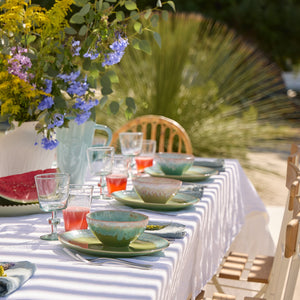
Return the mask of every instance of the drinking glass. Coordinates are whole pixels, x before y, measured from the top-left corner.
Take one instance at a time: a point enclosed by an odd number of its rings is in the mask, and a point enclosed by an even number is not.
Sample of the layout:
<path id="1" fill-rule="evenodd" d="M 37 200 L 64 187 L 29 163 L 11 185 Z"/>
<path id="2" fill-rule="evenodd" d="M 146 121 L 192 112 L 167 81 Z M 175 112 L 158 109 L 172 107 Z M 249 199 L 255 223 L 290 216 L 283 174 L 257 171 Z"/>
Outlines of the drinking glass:
<path id="1" fill-rule="evenodd" d="M 40 238 L 44 240 L 57 240 L 57 226 L 60 222 L 60 220 L 57 216 L 57 210 L 61 210 L 65 208 L 67 204 L 68 195 L 69 191 L 69 185 L 70 177 L 68 174 L 60 173 L 43 173 L 45 174 L 35 175 L 35 182 L 37 190 L 39 205 L 42 210 L 48 212 L 52 211 L 52 217 L 48 221 L 51 226 L 51 233 L 46 235 L 42 235 Z"/>
<path id="2" fill-rule="evenodd" d="M 106 180 L 108 192 L 110 194 L 116 191 L 122 190 L 126 190 L 128 173 L 129 159 L 128 157 L 121 155 L 114 155 L 112 173 L 106 176 Z"/>
<path id="3" fill-rule="evenodd" d="M 69 184 L 69 194 L 67 203 L 67 208 L 63 210 L 63 214 L 65 229 L 65 231 L 86 229 L 89 227 L 86 220 L 86 216 L 90 211 L 92 198 L 94 187 L 93 185 Z"/>
<path id="4" fill-rule="evenodd" d="M 142 147 L 141 151 L 139 155 L 135 157 L 135 160 L 137 168 L 138 173 L 142 173 L 146 167 L 151 167 L 153 164 L 153 162 L 156 150 L 156 141 L 154 140 L 143 140 L 142 145 Z"/>
<path id="5" fill-rule="evenodd" d="M 134 157 L 138 155 L 140 152 L 142 148 L 143 134 L 142 132 L 123 132 L 119 134 L 119 138 L 121 147 L 121 151 L 123 155 L 127 156 L 131 159 L 130 160 L 129 176 L 132 177 L 133 173 L 134 163 Z"/>
<path id="6" fill-rule="evenodd" d="M 91 172 L 94 176 L 100 176 L 100 180 L 98 184 L 98 185 L 100 189 L 100 199 L 108 199 L 112 198 L 110 196 L 105 194 L 104 190 L 106 183 L 106 176 L 112 172 L 113 159 L 114 155 L 114 147 L 89 147 L 87 150 L 87 154 L 89 167 Z"/>

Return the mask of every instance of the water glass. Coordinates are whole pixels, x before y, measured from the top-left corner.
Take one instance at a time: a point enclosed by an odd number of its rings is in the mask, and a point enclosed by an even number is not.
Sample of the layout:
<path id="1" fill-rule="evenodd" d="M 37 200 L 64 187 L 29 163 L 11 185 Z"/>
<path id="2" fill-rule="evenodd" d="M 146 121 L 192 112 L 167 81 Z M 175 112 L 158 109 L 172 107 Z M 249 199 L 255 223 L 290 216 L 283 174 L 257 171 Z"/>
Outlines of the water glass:
<path id="1" fill-rule="evenodd" d="M 46 240 L 57 240 L 57 226 L 60 222 L 60 220 L 57 216 L 57 210 L 61 210 L 65 208 L 67 204 L 68 195 L 69 191 L 69 185 L 70 177 L 68 174 L 60 173 L 43 173 L 45 174 L 35 175 L 35 183 L 37 191 L 39 204 L 41 210 L 48 212 L 52 211 L 52 217 L 48 221 L 51 226 L 51 234 L 43 235 L 39 238 Z"/>
<path id="2" fill-rule="evenodd" d="M 138 155 L 140 152 L 142 148 L 143 137 L 143 133 L 141 132 L 123 132 L 119 134 L 119 138 L 121 147 L 121 151 L 123 155 L 128 156 L 130 159 L 130 163 L 129 167 L 130 167 L 129 171 L 129 175 L 132 177 L 133 173 L 134 163 L 134 157 Z"/>
<path id="3" fill-rule="evenodd" d="M 69 187 L 69 194 L 67 208 L 63 210 L 63 214 L 65 229 L 65 231 L 76 230 L 87 229 L 88 227 L 86 219 L 86 216 L 90 211 L 94 186 L 92 185 L 83 185 L 71 184 Z"/>
<path id="4" fill-rule="evenodd" d="M 100 180 L 98 184 L 98 185 L 100 189 L 100 199 L 108 199 L 112 198 L 110 196 L 105 194 L 104 190 L 106 183 L 106 176 L 110 174 L 112 171 L 113 160 L 114 154 L 114 147 L 89 147 L 87 150 L 87 155 L 89 167 L 92 174 L 96 176 L 100 176 Z"/>
<path id="5" fill-rule="evenodd" d="M 113 167 L 112 170 L 111 174 L 110 174 L 106 176 L 106 180 L 108 192 L 110 194 L 116 191 L 122 190 L 126 190 L 128 173 L 129 162 L 129 158 L 125 156 L 121 155 L 114 155 Z"/>
<path id="6" fill-rule="evenodd" d="M 156 150 L 156 141 L 154 140 L 143 140 L 142 145 L 142 147 L 141 151 L 139 155 L 135 157 L 135 159 L 137 170 L 140 173 L 142 173 L 146 167 L 151 167 L 153 164 L 153 162 Z"/>

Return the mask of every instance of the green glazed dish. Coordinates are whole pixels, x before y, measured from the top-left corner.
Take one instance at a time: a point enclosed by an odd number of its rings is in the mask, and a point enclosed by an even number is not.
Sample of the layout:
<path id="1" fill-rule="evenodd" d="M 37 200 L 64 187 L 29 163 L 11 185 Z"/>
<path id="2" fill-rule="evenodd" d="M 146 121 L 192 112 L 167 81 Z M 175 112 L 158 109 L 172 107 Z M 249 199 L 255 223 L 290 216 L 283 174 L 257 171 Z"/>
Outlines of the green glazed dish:
<path id="1" fill-rule="evenodd" d="M 99 257 L 133 257 L 146 255 L 150 255 L 154 254 L 163 250 L 169 246 L 169 242 L 165 239 L 159 236 L 146 233 L 142 233 L 138 238 L 127 247 L 111 247 L 103 245 L 95 236 L 90 230 L 74 230 L 66 232 L 60 233 L 58 236 L 59 241 L 64 245 L 70 248 L 89 255 L 93 255 Z"/>
<path id="2" fill-rule="evenodd" d="M 190 154 L 176 153 L 170 153 L 160 152 L 155 155 L 155 161 L 158 165 L 163 173 L 167 175 L 175 176 L 179 176 L 186 172 L 193 164 L 194 160 L 194 156 Z"/>
<path id="3" fill-rule="evenodd" d="M 103 210 L 89 213 L 86 217 L 89 229 L 102 244 L 112 247 L 124 247 L 128 246 L 131 242 L 135 241 L 144 231 L 148 222 L 148 216 L 139 213 L 127 211 L 117 210 Z"/>

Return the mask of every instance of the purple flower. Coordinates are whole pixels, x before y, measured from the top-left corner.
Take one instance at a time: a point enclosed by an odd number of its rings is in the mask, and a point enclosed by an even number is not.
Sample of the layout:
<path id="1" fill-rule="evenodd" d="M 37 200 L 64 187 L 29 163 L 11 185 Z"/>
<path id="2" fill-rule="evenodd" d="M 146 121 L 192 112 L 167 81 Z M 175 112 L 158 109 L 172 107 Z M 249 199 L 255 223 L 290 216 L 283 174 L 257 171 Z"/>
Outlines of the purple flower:
<path id="1" fill-rule="evenodd" d="M 107 65 L 112 65 L 116 64 L 120 62 L 125 52 L 125 48 L 126 48 L 128 44 L 128 40 L 126 39 L 124 39 L 119 36 L 117 40 L 113 42 L 113 44 L 109 47 L 114 51 L 105 55 L 105 59 L 103 63 L 102 64 L 103 67 Z"/>
<path id="2" fill-rule="evenodd" d="M 44 97 L 42 101 L 39 103 L 38 108 L 38 109 L 43 110 L 51 108 L 53 106 L 54 102 L 52 97 L 47 96 L 45 97 Z"/>
<path id="3" fill-rule="evenodd" d="M 62 79 L 66 82 L 75 81 L 78 77 L 80 75 L 80 71 L 76 71 L 78 72 L 71 72 L 69 75 L 65 74 L 59 74 L 58 77 Z"/>
<path id="4" fill-rule="evenodd" d="M 92 60 L 94 60 L 98 58 L 99 57 L 99 53 L 95 50 L 97 49 L 91 49 L 82 56 L 86 58 L 88 57 Z"/>
<path id="5" fill-rule="evenodd" d="M 75 103 L 74 108 L 77 108 L 83 111 L 88 111 L 93 107 L 97 105 L 98 105 L 99 101 L 97 100 L 90 100 L 86 102 L 82 99 L 81 98 L 77 98 Z"/>
<path id="6" fill-rule="evenodd" d="M 75 119 L 75 122 L 79 125 L 85 123 L 89 118 L 91 114 L 91 112 L 89 111 L 84 111 L 83 113 L 79 114 L 78 113 Z"/>
<path id="7" fill-rule="evenodd" d="M 41 142 L 42 149 L 43 148 L 47 150 L 54 150 L 52 149 L 56 148 L 59 143 L 56 139 L 49 139 L 45 137 L 44 137 Z"/>
<path id="8" fill-rule="evenodd" d="M 48 79 L 45 79 L 46 89 L 45 87 L 44 91 L 49 94 L 52 92 L 52 80 Z"/>
<path id="9" fill-rule="evenodd" d="M 112 52 L 105 55 L 105 60 L 102 64 L 103 67 L 116 64 L 120 62 L 124 54 L 124 52 Z"/>
<path id="10" fill-rule="evenodd" d="M 67 90 L 68 93 L 72 95 L 76 95 L 81 96 L 85 95 L 86 91 L 87 91 L 89 86 L 86 81 L 82 82 L 74 81 L 72 81 L 68 89 Z"/>
<path id="11" fill-rule="evenodd" d="M 80 52 L 81 48 L 80 45 L 80 41 L 78 41 L 74 40 L 72 44 L 72 49 L 75 56 L 80 56 Z"/>
<path id="12" fill-rule="evenodd" d="M 29 57 L 22 55 L 22 53 L 27 53 L 27 49 L 19 47 L 18 48 L 14 47 L 12 48 L 11 49 L 12 53 L 12 57 L 8 61 L 8 72 L 14 75 L 27 82 L 34 77 L 33 74 L 31 74 L 27 73 L 28 69 L 30 69 L 32 65 L 32 63 Z"/>
<path id="13" fill-rule="evenodd" d="M 64 121 L 64 115 L 57 113 L 56 113 L 53 118 L 53 123 L 48 125 L 48 129 L 54 128 L 55 127 L 59 127 L 63 125 Z"/>
<path id="14" fill-rule="evenodd" d="M 39 104 L 38 107 L 38 109 L 43 110 L 48 109 L 52 107 L 54 103 L 53 97 L 48 96 L 44 96 L 42 100 Z M 45 87 L 44 91 L 49 94 L 52 92 L 52 80 L 47 79 L 45 80 L 46 88 Z"/>
<path id="15" fill-rule="evenodd" d="M 115 40 L 111 46 L 110 44 L 110 48 L 114 51 L 118 52 L 122 52 L 125 51 L 125 50 L 129 43 L 128 44 L 128 39 L 124 39 L 119 35 L 118 39 L 116 41 Z"/>

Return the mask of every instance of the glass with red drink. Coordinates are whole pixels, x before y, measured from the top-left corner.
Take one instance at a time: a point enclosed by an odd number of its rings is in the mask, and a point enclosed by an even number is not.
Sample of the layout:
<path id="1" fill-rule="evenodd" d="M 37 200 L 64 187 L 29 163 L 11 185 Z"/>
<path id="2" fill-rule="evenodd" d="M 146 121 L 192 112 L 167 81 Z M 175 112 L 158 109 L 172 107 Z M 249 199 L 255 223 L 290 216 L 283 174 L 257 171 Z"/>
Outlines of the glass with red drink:
<path id="1" fill-rule="evenodd" d="M 113 161 L 112 173 L 106 176 L 106 182 L 109 195 L 110 194 L 116 191 L 125 190 L 126 190 L 128 173 L 129 159 L 128 157 L 121 155 L 115 155 Z"/>
<path id="2" fill-rule="evenodd" d="M 156 150 L 156 141 L 154 140 L 143 140 L 142 147 L 142 149 L 139 155 L 135 157 L 135 160 L 138 173 L 139 173 L 143 172 L 146 167 L 150 167 L 153 165 L 153 161 Z"/>
<path id="3" fill-rule="evenodd" d="M 88 227 L 86 220 L 86 216 L 90 211 L 91 204 L 94 186 L 90 185 L 79 185 L 71 184 L 69 187 L 69 192 L 68 203 L 67 208 L 63 210 L 63 214 L 65 229 L 65 231 L 75 230 L 82 229 L 87 229 Z"/>

